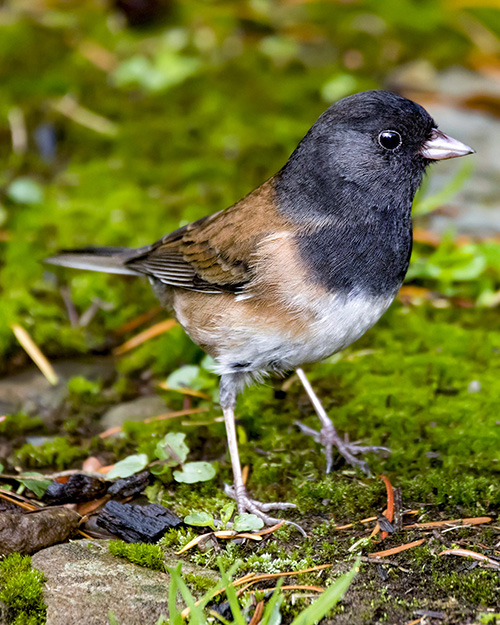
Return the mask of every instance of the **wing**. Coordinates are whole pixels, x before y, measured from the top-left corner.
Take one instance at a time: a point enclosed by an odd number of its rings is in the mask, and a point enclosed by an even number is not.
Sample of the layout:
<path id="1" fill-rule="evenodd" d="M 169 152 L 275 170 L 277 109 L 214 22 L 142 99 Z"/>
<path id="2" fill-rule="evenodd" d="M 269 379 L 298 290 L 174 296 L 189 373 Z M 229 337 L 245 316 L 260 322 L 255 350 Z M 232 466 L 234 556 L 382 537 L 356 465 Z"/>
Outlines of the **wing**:
<path id="1" fill-rule="evenodd" d="M 253 280 L 253 269 L 256 251 L 260 240 L 279 228 L 283 228 L 283 218 L 279 216 L 275 203 L 274 182 L 271 178 L 260 187 L 226 210 L 210 215 L 170 233 L 154 244 L 140 250 L 138 254 L 126 261 L 125 265 L 132 269 L 151 276 L 168 286 L 209 293 L 233 292 L 240 293 Z"/>

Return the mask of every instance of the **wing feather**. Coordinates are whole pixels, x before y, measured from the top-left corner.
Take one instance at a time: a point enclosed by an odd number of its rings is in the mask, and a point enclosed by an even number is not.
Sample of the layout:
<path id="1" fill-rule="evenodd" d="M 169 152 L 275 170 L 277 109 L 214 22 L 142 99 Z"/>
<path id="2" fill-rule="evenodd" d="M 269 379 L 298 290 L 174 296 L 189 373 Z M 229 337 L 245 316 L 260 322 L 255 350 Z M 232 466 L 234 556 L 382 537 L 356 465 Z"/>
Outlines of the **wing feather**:
<path id="1" fill-rule="evenodd" d="M 157 242 L 146 248 L 141 248 L 140 253 L 128 259 L 125 264 L 131 269 L 151 276 L 169 286 L 208 293 L 231 292 L 235 294 L 241 294 L 254 277 L 253 267 L 259 241 L 277 229 L 283 227 L 283 218 L 279 216 L 276 208 L 274 194 L 274 180 L 270 180 L 231 207 L 187 225 L 165 236 Z"/>

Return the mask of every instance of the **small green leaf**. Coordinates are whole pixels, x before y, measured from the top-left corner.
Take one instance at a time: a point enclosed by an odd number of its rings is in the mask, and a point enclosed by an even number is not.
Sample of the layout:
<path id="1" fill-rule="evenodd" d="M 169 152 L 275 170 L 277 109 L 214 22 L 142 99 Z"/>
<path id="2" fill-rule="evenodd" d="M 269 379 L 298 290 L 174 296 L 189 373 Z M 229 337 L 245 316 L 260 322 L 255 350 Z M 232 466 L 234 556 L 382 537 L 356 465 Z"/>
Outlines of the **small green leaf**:
<path id="1" fill-rule="evenodd" d="M 215 476 L 215 469 L 210 463 L 203 461 L 198 462 L 192 462 L 184 464 L 181 470 L 173 471 L 174 478 L 177 482 L 186 483 L 195 483 L 210 480 Z"/>
<path id="2" fill-rule="evenodd" d="M 189 515 L 184 518 L 184 523 L 195 526 L 207 526 L 215 529 L 215 525 L 213 516 L 205 512 L 197 512 Z"/>
<path id="3" fill-rule="evenodd" d="M 238 532 L 257 531 L 261 529 L 264 525 L 264 521 L 256 515 L 244 513 L 236 516 L 234 522 L 233 529 Z"/>
<path id="4" fill-rule="evenodd" d="M 42 474 L 34 472 L 30 473 L 25 473 L 16 479 L 25 487 L 29 489 L 38 497 L 42 497 L 49 486 L 53 480 L 47 479 L 30 479 L 29 475 L 30 476 L 38 476 L 42 477 Z"/>
<path id="5" fill-rule="evenodd" d="M 122 478 L 128 477 L 144 469 L 149 462 L 147 454 L 142 453 L 142 454 L 131 455 L 115 464 L 114 468 L 107 473 L 107 479 Z"/>
<path id="6" fill-rule="evenodd" d="M 200 373 L 200 367 L 193 365 L 185 365 L 174 371 L 166 380 L 166 384 L 169 388 L 174 389 L 191 388 L 194 382 L 198 377 Z"/>
<path id="7" fill-rule="evenodd" d="M 44 199 L 44 190 L 38 183 L 27 177 L 20 177 L 12 182 L 7 189 L 7 196 L 14 202 L 20 204 L 32 205 L 35 204 L 41 204 Z"/>
<path id="8" fill-rule="evenodd" d="M 233 502 L 229 502 L 222 508 L 221 513 L 221 518 L 222 524 L 224 528 L 226 527 L 228 522 L 231 518 L 235 510 L 236 506 L 237 505 Z"/>
<path id="9" fill-rule="evenodd" d="M 162 476 L 168 474 L 171 470 L 171 468 L 162 462 L 158 464 L 154 464 L 150 467 L 150 471 L 152 475 L 158 476 Z"/>
<path id="10" fill-rule="evenodd" d="M 157 444 L 155 452 L 156 456 L 161 460 L 163 460 L 167 466 L 177 466 L 184 463 L 190 450 L 184 442 L 186 434 L 182 433 L 170 432 Z"/>

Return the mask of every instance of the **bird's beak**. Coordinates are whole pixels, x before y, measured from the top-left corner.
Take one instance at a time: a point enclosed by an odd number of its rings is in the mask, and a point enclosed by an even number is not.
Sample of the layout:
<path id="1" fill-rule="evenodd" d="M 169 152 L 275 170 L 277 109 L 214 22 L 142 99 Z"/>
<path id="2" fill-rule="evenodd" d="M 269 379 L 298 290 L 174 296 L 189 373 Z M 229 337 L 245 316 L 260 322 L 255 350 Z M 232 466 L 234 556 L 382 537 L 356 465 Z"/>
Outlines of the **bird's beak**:
<path id="1" fill-rule="evenodd" d="M 461 142 L 447 135 L 440 130 L 434 129 L 430 138 L 424 144 L 420 152 L 424 158 L 432 160 L 441 160 L 453 158 L 475 153 L 475 150 Z"/>

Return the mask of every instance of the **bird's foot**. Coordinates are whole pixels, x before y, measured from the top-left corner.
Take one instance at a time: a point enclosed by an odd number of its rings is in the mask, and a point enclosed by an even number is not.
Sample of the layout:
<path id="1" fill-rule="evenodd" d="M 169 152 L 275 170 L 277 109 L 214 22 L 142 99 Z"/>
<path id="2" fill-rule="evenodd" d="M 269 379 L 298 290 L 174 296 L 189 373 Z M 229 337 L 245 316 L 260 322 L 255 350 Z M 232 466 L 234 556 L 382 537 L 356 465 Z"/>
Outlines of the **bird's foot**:
<path id="1" fill-rule="evenodd" d="M 281 522 L 283 519 L 274 518 L 266 513 L 273 509 L 284 510 L 297 507 L 291 503 L 274 502 L 264 503 L 250 498 L 244 486 L 236 488 L 225 483 L 224 488 L 225 494 L 237 502 L 238 512 L 240 514 L 246 513 L 253 514 L 263 520 L 265 524 L 271 526 Z M 306 534 L 302 527 L 291 521 L 285 520 L 285 522 L 296 527 L 305 537 Z"/>
<path id="2" fill-rule="evenodd" d="M 365 446 L 360 444 L 360 441 L 350 442 L 346 439 L 341 438 L 333 425 L 329 426 L 323 426 L 320 431 L 315 430 L 297 421 L 296 423 L 304 433 L 311 436 L 317 442 L 323 445 L 327 465 L 326 468 L 326 474 L 331 471 L 333 463 L 333 446 L 335 446 L 341 455 L 351 466 L 358 467 L 367 475 L 371 475 L 369 467 L 366 461 L 356 457 L 356 456 L 370 452 L 377 453 L 385 452 L 390 453 L 390 449 L 379 446 Z"/>

